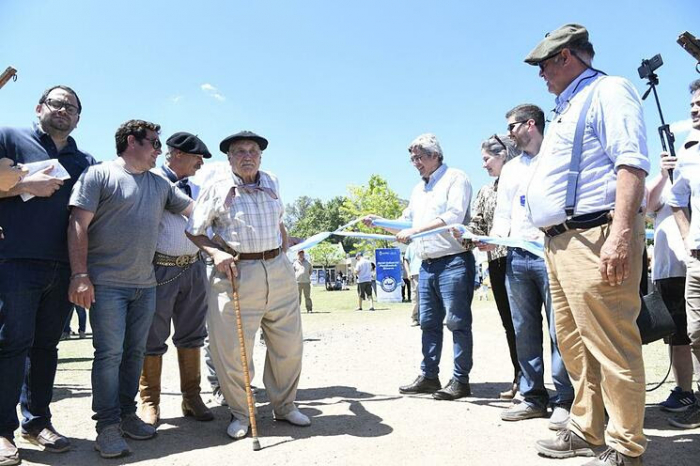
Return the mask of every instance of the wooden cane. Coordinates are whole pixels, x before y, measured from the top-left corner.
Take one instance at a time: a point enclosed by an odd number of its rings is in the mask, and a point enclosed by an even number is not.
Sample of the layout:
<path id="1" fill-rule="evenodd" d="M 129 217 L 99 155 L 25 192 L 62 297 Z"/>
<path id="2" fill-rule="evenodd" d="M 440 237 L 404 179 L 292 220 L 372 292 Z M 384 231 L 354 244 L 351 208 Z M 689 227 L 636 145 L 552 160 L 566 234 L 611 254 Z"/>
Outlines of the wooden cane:
<path id="1" fill-rule="evenodd" d="M 239 298 L 236 279 L 232 276 L 231 282 L 233 293 L 233 300 L 239 343 L 241 351 L 241 356 L 244 375 L 244 382 L 251 429 L 253 442 L 253 450 L 258 451 L 262 448 L 258 439 L 253 393 L 252 393 L 250 376 L 247 358 L 247 354 L 244 337 Z"/>

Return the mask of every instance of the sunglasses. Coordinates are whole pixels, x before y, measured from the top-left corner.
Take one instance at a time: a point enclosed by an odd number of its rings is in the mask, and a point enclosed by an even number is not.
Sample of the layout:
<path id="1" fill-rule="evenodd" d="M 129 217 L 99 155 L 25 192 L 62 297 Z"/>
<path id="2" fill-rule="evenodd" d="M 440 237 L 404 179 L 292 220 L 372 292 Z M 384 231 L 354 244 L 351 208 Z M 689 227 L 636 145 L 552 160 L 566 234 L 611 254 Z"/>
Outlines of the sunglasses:
<path id="1" fill-rule="evenodd" d="M 491 137 L 494 139 L 501 145 L 503 149 L 507 152 L 507 147 L 503 141 L 501 140 L 497 134 L 495 134 Z"/>
<path id="2" fill-rule="evenodd" d="M 162 145 L 162 144 L 159 138 L 156 138 L 150 139 L 146 137 L 144 137 L 145 140 L 150 142 L 154 150 L 158 150 L 161 149 Z"/>
<path id="3" fill-rule="evenodd" d="M 519 120 L 521 121 L 516 121 L 508 124 L 507 127 L 508 132 L 512 132 L 517 125 L 520 124 L 527 122 L 529 120 Z"/>

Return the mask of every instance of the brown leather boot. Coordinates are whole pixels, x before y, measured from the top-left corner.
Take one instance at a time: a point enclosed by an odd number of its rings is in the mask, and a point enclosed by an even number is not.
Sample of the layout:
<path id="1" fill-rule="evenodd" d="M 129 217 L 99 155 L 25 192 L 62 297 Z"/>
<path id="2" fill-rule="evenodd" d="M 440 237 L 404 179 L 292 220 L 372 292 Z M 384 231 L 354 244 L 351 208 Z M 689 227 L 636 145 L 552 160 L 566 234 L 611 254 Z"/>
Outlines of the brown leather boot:
<path id="1" fill-rule="evenodd" d="M 141 401 L 140 416 L 145 423 L 155 426 L 159 420 L 160 410 L 159 406 L 161 389 L 162 355 L 145 355 L 141 376 L 139 382 L 139 389 Z"/>
<path id="2" fill-rule="evenodd" d="M 200 382 L 201 378 L 200 365 L 200 348 L 177 348 L 180 372 L 181 390 L 183 396 L 182 407 L 182 411 L 185 416 L 192 416 L 198 421 L 210 421 L 214 419 L 214 415 L 204 403 L 200 396 Z"/>

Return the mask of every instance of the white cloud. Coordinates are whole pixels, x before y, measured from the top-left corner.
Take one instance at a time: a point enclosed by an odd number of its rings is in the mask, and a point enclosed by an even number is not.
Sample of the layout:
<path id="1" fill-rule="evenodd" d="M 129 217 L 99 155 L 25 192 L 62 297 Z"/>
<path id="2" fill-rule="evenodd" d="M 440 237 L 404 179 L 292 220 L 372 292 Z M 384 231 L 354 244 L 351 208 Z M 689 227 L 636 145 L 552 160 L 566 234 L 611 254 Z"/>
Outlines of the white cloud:
<path id="1" fill-rule="evenodd" d="M 218 88 L 208 83 L 203 83 L 200 87 L 203 92 L 215 99 L 221 102 L 225 101 L 226 97 L 218 90 Z"/>
<path id="2" fill-rule="evenodd" d="M 184 96 L 182 95 L 176 95 L 172 97 L 171 96 L 170 101 L 175 104 L 176 104 L 183 99 Z"/>

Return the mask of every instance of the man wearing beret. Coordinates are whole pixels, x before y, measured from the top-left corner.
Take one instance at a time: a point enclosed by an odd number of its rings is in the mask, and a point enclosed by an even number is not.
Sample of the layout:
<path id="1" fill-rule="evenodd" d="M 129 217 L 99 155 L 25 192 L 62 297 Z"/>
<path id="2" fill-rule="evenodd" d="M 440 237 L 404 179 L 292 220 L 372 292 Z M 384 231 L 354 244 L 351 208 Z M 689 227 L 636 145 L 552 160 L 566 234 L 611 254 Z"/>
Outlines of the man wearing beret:
<path id="1" fill-rule="evenodd" d="M 68 296 L 75 305 L 90 309 L 90 321 L 93 332 L 94 360 L 92 369 L 93 419 L 97 421 L 97 439 L 94 447 L 105 458 L 122 456 L 131 450 L 121 435 L 140 440 L 152 438 L 156 432 L 154 426 L 144 423 L 136 414 L 136 397 L 148 334 L 156 307 L 156 278 L 153 265 L 161 219 L 165 210 L 177 214 L 190 215 L 192 200 L 166 179 L 152 171 L 161 152 L 160 125 L 141 120 L 129 120 L 120 126 L 115 135 L 117 159 L 91 167 L 83 173 L 73 188 L 69 203 L 72 208 L 68 228 L 68 249 L 72 273 Z"/>
<path id="2" fill-rule="evenodd" d="M 221 141 L 220 150 L 227 154 L 232 171 L 231 176 L 215 181 L 204 189 L 198 198 L 187 227 L 187 233 L 191 240 L 212 257 L 215 266 L 210 277 L 209 307 L 207 321 L 210 334 L 210 350 L 222 390 L 233 417 L 226 433 L 234 439 L 242 438 L 248 433 L 249 423 L 241 353 L 237 336 L 232 283 L 237 287 L 248 362 L 252 369 L 254 338 L 257 330 L 261 327 L 267 347 L 267 355 L 263 379 L 276 419 L 300 426 L 310 426 L 310 419 L 298 410 L 294 403 L 301 371 L 302 351 L 301 321 L 297 286 L 292 265 L 284 253 L 286 246 L 286 231 L 282 222 L 283 209 L 277 177 L 260 169 L 262 153 L 268 146 L 268 140 L 254 133 L 244 130 Z M 206 235 L 211 227 L 213 240 Z"/>
<path id="3" fill-rule="evenodd" d="M 643 429 L 645 401 L 645 381 L 640 334 L 636 321 L 641 306 L 639 290 L 644 242 L 644 218 L 640 211 L 644 190 L 644 179 L 650 168 L 640 98 L 631 83 L 620 77 L 609 77 L 592 67 L 594 50 L 584 26 L 568 24 L 548 34 L 525 59 L 526 63 L 537 66 L 556 102 L 549 129 L 541 146 L 539 167 L 534 172 L 526 192 L 526 202 L 533 224 L 545 232 L 545 252 L 559 348 L 575 391 L 568 427 L 551 440 L 542 440 L 537 443 L 539 454 L 554 458 L 595 455 L 593 448 L 606 444 L 608 448 L 586 465 L 639 465 L 647 444 Z M 606 430 L 606 410 L 609 417 Z"/>
<path id="4" fill-rule="evenodd" d="M 154 261 L 155 274 L 158 285 L 156 289 L 156 309 L 146 344 L 146 354 L 140 379 L 141 417 L 148 424 L 154 425 L 159 421 L 161 384 L 162 358 L 167 350 L 166 341 L 170 335 L 171 321 L 174 329 L 172 341 L 177 350 L 180 373 L 180 382 L 183 399 L 181 407 L 184 416 L 192 416 L 199 421 L 209 421 L 215 417 L 200 398 L 200 351 L 207 334 L 205 323 L 207 309 L 206 298 L 207 279 L 206 267 L 197 247 L 185 235 L 187 217 L 165 211 L 161 219 Z M 195 135 L 185 132 L 176 132 L 166 142 L 168 149 L 165 162 L 156 172 L 164 176 L 190 198 L 195 198 L 198 188 L 188 181 L 202 166 L 204 158 L 210 158 L 211 154 L 204 142 Z"/>

